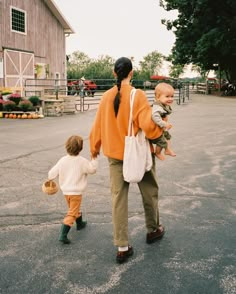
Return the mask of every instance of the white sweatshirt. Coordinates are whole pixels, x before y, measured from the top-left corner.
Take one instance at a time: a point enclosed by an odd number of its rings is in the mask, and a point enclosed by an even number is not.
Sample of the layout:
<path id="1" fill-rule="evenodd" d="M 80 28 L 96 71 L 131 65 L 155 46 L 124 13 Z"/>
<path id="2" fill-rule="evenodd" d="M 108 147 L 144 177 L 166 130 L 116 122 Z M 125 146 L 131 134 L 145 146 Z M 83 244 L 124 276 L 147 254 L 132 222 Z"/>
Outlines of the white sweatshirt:
<path id="1" fill-rule="evenodd" d="M 97 167 L 98 167 L 98 163 L 97 159 L 92 159 L 91 161 L 79 155 L 75 156 L 66 155 L 59 160 L 51 169 L 48 173 L 48 179 L 54 179 L 59 175 L 59 185 L 64 195 L 82 195 L 85 190 L 87 186 L 87 175 L 96 173 Z"/>

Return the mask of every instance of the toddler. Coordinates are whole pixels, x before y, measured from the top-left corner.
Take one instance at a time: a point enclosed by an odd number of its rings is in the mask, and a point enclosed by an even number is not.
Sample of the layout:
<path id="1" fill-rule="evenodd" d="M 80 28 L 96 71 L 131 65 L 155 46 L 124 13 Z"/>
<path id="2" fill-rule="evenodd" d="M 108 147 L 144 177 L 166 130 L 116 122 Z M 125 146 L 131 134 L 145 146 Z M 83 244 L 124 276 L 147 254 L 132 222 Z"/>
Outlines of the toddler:
<path id="1" fill-rule="evenodd" d="M 74 222 L 76 222 L 77 230 L 81 230 L 85 227 L 87 222 L 83 221 L 82 216 L 80 209 L 82 199 L 82 195 L 85 190 L 87 186 L 87 178 L 88 174 L 93 174 L 96 172 L 98 165 L 97 159 L 92 159 L 91 161 L 79 155 L 83 148 L 83 139 L 79 136 L 73 135 L 67 139 L 65 144 L 67 155 L 63 156 L 56 164 L 56 165 L 52 167 L 48 173 L 48 179 L 50 180 L 55 179 L 58 175 L 59 179 L 59 185 L 65 197 L 68 207 L 68 212 L 64 218 L 60 233 L 59 240 L 60 241 L 65 244 L 69 244 L 71 242 L 67 237 L 67 235 L 72 226 Z"/>

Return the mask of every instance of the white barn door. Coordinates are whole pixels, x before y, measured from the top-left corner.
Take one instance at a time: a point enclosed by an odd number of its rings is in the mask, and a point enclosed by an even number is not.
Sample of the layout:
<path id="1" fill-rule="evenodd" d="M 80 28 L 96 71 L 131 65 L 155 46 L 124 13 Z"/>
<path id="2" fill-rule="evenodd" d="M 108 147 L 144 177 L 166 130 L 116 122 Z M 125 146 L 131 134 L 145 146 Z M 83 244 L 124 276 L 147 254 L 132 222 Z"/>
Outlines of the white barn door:
<path id="1" fill-rule="evenodd" d="M 34 55 L 35 54 L 21 51 L 16 51 L 8 49 L 4 49 L 4 70 L 5 86 L 8 87 L 15 87 L 19 88 L 20 87 L 23 91 L 24 83 L 25 79 L 30 78 L 34 78 Z"/>

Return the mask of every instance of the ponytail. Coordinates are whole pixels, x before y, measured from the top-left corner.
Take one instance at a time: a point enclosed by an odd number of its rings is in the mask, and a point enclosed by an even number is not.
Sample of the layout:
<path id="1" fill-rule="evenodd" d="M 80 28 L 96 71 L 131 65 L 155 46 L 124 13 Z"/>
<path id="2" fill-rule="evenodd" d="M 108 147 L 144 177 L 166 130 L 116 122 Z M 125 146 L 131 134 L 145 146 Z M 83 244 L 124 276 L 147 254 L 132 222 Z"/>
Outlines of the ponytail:
<path id="1" fill-rule="evenodd" d="M 116 81 L 117 88 L 118 90 L 114 100 L 114 106 L 115 116 L 117 117 L 119 109 L 121 95 L 120 94 L 121 83 L 123 79 L 127 78 L 129 74 L 132 69 L 132 64 L 131 60 L 125 57 L 120 57 L 115 63 L 114 72 L 116 73 L 117 77 L 117 83 Z"/>
<path id="2" fill-rule="evenodd" d="M 120 91 L 121 85 L 121 81 L 118 77 L 117 81 L 116 86 L 117 84 L 118 91 L 115 97 L 114 102 L 114 106 L 115 116 L 117 117 L 118 112 L 120 103 Z"/>

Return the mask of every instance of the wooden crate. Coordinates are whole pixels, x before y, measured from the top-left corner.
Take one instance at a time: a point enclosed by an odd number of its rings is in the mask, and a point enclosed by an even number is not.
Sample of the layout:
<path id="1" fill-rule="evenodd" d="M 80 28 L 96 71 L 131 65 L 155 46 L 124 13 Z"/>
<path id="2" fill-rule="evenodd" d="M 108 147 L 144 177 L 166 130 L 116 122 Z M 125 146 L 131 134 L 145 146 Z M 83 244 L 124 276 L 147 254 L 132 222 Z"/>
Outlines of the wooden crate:
<path id="1" fill-rule="evenodd" d="M 76 111 L 75 105 L 76 101 L 76 97 L 74 96 L 63 96 L 64 104 L 64 111 L 62 112 L 69 114 L 74 114 Z"/>

